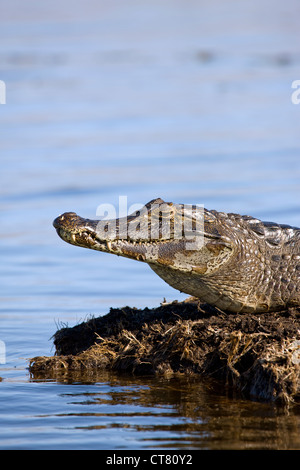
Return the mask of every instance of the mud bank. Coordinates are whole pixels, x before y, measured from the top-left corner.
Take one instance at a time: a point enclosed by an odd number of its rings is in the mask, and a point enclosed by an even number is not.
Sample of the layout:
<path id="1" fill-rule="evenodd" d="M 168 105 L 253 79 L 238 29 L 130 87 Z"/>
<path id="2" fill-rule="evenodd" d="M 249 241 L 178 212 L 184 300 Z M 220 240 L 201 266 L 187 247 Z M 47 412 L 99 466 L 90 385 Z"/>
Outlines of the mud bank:
<path id="1" fill-rule="evenodd" d="M 142 310 L 128 307 L 120 309 L 112 308 L 107 315 L 89 320 L 70 328 L 63 328 L 57 331 L 53 337 L 56 351 L 53 357 L 35 357 L 29 360 L 29 370 L 34 378 L 45 377 L 60 377 L 64 374 L 93 372 L 102 369 L 140 375 L 159 374 L 167 376 L 179 374 L 192 375 L 197 374 L 203 377 L 213 377 L 223 381 L 224 385 L 234 387 L 249 397 L 288 404 L 300 400 L 300 309 L 291 309 L 276 313 L 252 314 L 229 314 L 194 299 L 188 299 L 183 302 L 174 302 L 152 309 L 146 308 Z"/>

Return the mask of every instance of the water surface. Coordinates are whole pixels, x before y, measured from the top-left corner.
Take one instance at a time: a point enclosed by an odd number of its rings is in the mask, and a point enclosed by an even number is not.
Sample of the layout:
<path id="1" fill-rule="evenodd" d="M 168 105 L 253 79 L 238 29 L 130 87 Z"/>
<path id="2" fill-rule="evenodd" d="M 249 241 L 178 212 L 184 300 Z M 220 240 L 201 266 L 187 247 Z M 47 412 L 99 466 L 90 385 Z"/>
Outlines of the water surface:
<path id="1" fill-rule="evenodd" d="M 179 203 L 199 203 L 210 209 L 247 214 L 281 223 L 299 225 L 300 163 L 299 127 L 300 107 L 291 102 L 292 81 L 300 79 L 299 3 L 295 0 L 279 1 L 210 2 L 182 1 L 76 2 L 76 9 L 71 1 L 43 3 L 15 0 L 2 7 L 0 22 L 0 79 L 6 82 L 6 105 L 0 105 L 0 220 L 0 339 L 6 346 L 5 364 L 0 364 L 0 448 L 19 449 L 46 448 L 126 449 L 169 448 L 299 448 L 299 410 L 297 405 L 286 414 L 281 408 L 235 396 L 222 387 L 199 380 L 152 379 L 101 375 L 92 383 L 77 379 L 66 382 L 33 380 L 28 371 L 28 357 L 54 354 L 51 337 L 62 324 L 74 325 L 92 315 L 104 315 L 112 307 L 128 305 L 137 307 L 156 306 L 165 298 L 169 300 L 186 298 L 162 281 L 144 264 L 69 246 L 58 239 L 51 222 L 61 212 L 72 210 L 85 217 L 95 217 L 98 205 L 105 203 L 118 204 L 119 196 L 127 195 L 128 204 L 145 203 L 156 197 Z"/>

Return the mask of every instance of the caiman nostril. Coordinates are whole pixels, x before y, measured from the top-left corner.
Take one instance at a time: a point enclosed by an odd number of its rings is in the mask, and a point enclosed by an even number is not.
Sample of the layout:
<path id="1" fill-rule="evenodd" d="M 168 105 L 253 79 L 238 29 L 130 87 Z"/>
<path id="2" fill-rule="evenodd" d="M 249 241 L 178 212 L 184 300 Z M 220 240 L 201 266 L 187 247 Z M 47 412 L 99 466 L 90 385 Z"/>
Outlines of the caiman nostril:
<path id="1" fill-rule="evenodd" d="M 78 217 L 76 213 L 72 212 L 67 212 L 60 215 L 53 221 L 53 225 L 56 229 L 60 228 L 64 225 L 73 217 Z"/>

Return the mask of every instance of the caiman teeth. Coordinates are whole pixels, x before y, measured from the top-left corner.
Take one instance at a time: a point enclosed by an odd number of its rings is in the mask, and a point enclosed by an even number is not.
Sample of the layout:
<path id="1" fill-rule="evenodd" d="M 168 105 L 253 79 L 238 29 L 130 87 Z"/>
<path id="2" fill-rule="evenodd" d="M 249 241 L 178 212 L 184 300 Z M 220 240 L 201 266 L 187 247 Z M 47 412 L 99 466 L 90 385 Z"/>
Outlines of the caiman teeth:
<path id="1" fill-rule="evenodd" d="M 106 243 L 107 248 L 110 250 L 112 249 L 112 244 L 110 240 L 107 240 Z"/>

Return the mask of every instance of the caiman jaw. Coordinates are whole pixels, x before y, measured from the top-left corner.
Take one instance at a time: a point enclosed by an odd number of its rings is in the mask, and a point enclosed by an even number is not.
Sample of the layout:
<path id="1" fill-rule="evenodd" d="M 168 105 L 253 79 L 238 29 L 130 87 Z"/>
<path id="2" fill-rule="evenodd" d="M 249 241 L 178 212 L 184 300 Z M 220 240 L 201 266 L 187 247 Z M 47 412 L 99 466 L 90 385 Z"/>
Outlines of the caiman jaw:
<path id="1" fill-rule="evenodd" d="M 99 240 L 96 230 L 98 221 L 83 218 L 72 212 L 67 212 L 55 218 L 53 224 L 59 236 L 65 241 L 76 246 L 85 247 L 91 249 L 96 249 L 102 251 L 110 251 L 111 247 L 111 240 Z"/>
<path id="2" fill-rule="evenodd" d="M 205 245 L 203 249 L 197 249 L 197 254 L 192 247 L 188 236 L 175 237 L 176 230 L 174 227 L 176 223 L 181 223 L 182 208 L 169 203 L 164 203 L 172 212 L 171 224 L 167 227 L 170 231 L 166 230 L 166 225 L 160 225 L 161 221 L 157 216 L 154 220 L 154 226 L 157 230 L 156 237 L 147 237 L 153 228 L 148 218 L 150 213 L 129 216 L 125 219 L 117 219 L 106 223 L 113 223 L 114 232 L 106 232 L 105 223 L 95 220 L 85 219 L 72 212 L 64 213 L 54 220 L 53 224 L 61 238 L 70 244 L 100 251 L 119 255 L 147 263 L 152 267 L 156 265 L 184 272 L 193 272 L 197 274 L 209 273 L 217 267 L 217 257 L 222 263 L 229 256 L 231 250 L 226 248 L 226 242 L 212 225 L 208 215 L 205 218 L 205 226 L 198 234 Z M 145 205 L 146 210 L 154 203 L 162 204 L 163 200 L 157 199 Z M 130 231 L 131 224 L 136 224 L 144 228 L 137 231 Z M 195 236 L 192 225 L 190 225 L 191 236 Z M 124 226 L 128 229 L 124 237 L 122 237 Z M 220 255 L 221 250 L 225 255 Z M 200 259 L 198 255 L 202 252 Z"/>
<path id="3" fill-rule="evenodd" d="M 54 220 L 53 225 L 55 227 L 58 234 L 63 240 L 71 244 L 82 246 L 86 246 L 87 248 L 91 248 L 94 243 L 96 231 L 96 221 L 91 220 L 82 218 L 78 216 L 73 212 L 68 212 L 61 215 Z"/>
<path id="4" fill-rule="evenodd" d="M 59 216 L 54 220 L 53 225 L 61 239 L 73 245 L 115 254 L 141 261 L 146 261 L 145 252 L 146 250 L 145 243 L 140 240 L 130 240 L 119 238 L 114 239 L 104 238 L 100 238 L 97 232 L 99 220 L 84 219 L 73 212 L 68 212 Z"/>

